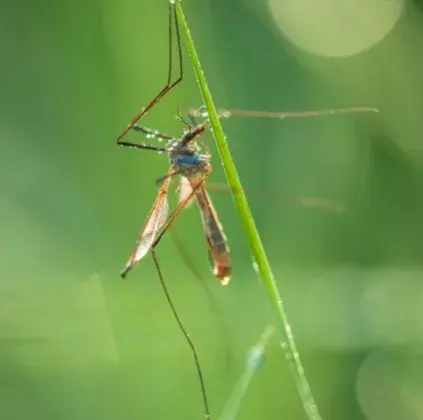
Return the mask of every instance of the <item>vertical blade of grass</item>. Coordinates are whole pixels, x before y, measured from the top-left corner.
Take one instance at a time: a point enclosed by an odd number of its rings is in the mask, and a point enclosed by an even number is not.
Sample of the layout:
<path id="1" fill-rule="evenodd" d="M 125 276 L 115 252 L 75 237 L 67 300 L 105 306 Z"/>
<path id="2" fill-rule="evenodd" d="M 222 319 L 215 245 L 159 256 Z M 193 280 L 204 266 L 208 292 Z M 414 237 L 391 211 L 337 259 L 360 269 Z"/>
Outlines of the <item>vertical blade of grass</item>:
<path id="1" fill-rule="evenodd" d="M 302 403 L 309 420 L 321 420 L 320 416 L 302 365 L 289 323 L 286 316 L 279 290 L 276 283 L 269 263 L 245 195 L 218 116 L 200 63 L 180 1 L 176 1 L 176 7 L 179 23 L 182 28 L 185 41 L 192 63 L 204 104 L 207 110 L 213 134 L 220 156 L 221 160 L 243 228 L 248 239 L 254 259 L 269 295 L 272 304 L 276 312 L 281 327 L 279 328 L 282 338 L 281 347 L 292 370 L 293 374 Z M 175 0 L 170 0 L 173 4 Z"/>
<path id="2" fill-rule="evenodd" d="M 261 335 L 258 341 L 250 350 L 246 362 L 244 370 L 240 378 L 236 384 L 230 397 L 225 406 L 222 414 L 218 420 L 235 420 L 236 418 L 241 404 L 246 395 L 249 386 L 254 376 L 264 363 L 266 346 L 269 344 L 270 339 L 274 333 L 274 328 L 271 326 L 267 326 Z"/>

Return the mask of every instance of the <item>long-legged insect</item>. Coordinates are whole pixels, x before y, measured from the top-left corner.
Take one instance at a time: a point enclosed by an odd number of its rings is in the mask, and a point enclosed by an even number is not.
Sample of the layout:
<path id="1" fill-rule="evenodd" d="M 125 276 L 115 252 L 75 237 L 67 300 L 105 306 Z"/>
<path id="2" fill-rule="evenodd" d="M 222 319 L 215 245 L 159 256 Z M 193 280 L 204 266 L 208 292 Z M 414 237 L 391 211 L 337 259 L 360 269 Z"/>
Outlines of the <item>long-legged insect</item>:
<path id="1" fill-rule="evenodd" d="M 199 197 L 205 196 L 202 186 L 210 174 L 211 170 L 208 156 L 201 156 L 188 144 L 205 130 L 205 122 L 187 131 L 179 142 L 169 136 L 137 126 L 137 122 L 183 79 L 182 54 L 178 23 L 174 4 L 170 1 L 169 6 L 169 69 L 167 83 L 145 108 L 141 109 L 117 138 L 117 145 L 159 152 L 169 152 L 170 160 L 170 168 L 163 180 L 158 195 L 148 216 L 135 251 L 120 275 L 124 278 L 134 266 L 140 260 L 150 251 L 152 255 L 161 284 L 173 314 L 192 352 L 200 385 L 203 401 L 205 418 L 210 419 L 210 410 L 202 371 L 195 346 L 182 323 L 171 299 L 160 268 L 155 249 L 166 230 L 173 222 L 178 215 L 195 194 Z M 167 220 L 168 209 L 167 196 L 172 177 L 179 173 L 186 176 L 192 181 L 192 191 L 178 206 Z M 209 247 L 217 249 L 217 236 L 214 232 L 215 229 L 222 230 L 218 220 L 211 221 L 216 214 L 209 200 L 205 199 L 206 204 L 203 211 L 208 213 L 202 219 L 210 221 L 206 232 Z M 160 147 L 123 140 L 124 137 L 131 129 L 142 132 L 150 137 L 163 139 L 169 141 L 168 147 Z M 230 262 L 227 256 L 215 251 L 216 261 L 216 273 L 221 279 L 223 284 L 229 281 L 229 273 L 226 267 L 230 267 Z M 172 81 L 172 20 L 174 24 L 178 46 L 179 62 L 179 75 L 176 80 Z M 226 239 L 223 233 L 221 238 L 225 243 Z"/>
<path id="2" fill-rule="evenodd" d="M 149 251 L 156 247 L 167 230 L 189 202 L 195 197 L 200 209 L 208 247 L 215 264 L 213 272 L 223 285 L 227 285 L 230 279 L 231 270 L 229 250 L 223 229 L 211 200 L 204 186 L 212 171 L 209 154 L 202 154 L 198 152 L 197 138 L 203 134 L 206 128 L 206 120 L 202 123 L 188 128 L 180 139 L 173 138 L 154 131 L 154 136 L 169 139 L 169 146 L 161 149 L 169 154 L 170 162 L 169 172 L 162 178 L 158 180 L 162 184 L 155 202 L 148 216 L 136 248 L 126 265 L 121 274 L 123 278 Z M 179 204 L 168 219 L 168 209 L 167 196 L 171 180 L 174 175 L 181 175 L 180 198 Z M 135 125 L 133 129 L 151 134 L 150 130 Z M 189 191 L 187 188 L 185 180 L 189 183 Z M 138 144 L 141 148 L 145 145 Z"/>
<path id="3" fill-rule="evenodd" d="M 200 124 L 188 128 L 180 139 L 172 138 L 154 131 L 154 137 L 160 137 L 169 141 L 168 146 L 160 149 L 169 153 L 170 165 L 168 173 L 162 178 L 158 180 L 161 184 L 158 195 L 148 216 L 135 249 L 121 273 L 124 278 L 129 272 L 148 252 L 152 253 L 155 265 L 163 288 L 173 313 L 193 352 L 202 392 L 206 418 L 210 416 L 203 377 L 195 348 L 181 321 L 169 296 L 157 258 L 155 249 L 165 233 L 192 198 L 196 198 L 200 208 L 208 247 L 215 263 L 214 273 L 224 286 L 229 282 L 231 265 L 225 236 L 216 212 L 206 191 L 204 185 L 212 171 L 209 154 L 199 154 L 196 139 L 204 133 L 206 126 L 206 121 Z M 172 178 L 176 175 L 180 175 L 190 183 L 190 191 L 184 194 L 176 208 L 168 218 L 169 209 L 167 197 Z M 134 125 L 133 129 L 151 135 L 152 131 Z M 152 149 L 142 144 L 138 144 L 139 148 Z M 180 189 L 185 191 L 187 189 L 182 185 Z"/>
<path id="4" fill-rule="evenodd" d="M 195 361 L 203 398 L 206 419 L 210 417 L 206 392 L 202 373 L 194 345 L 181 322 L 169 295 L 158 261 L 155 248 L 167 230 L 188 203 L 195 197 L 201 211 L 208 246 L 215 264 L 214 273 L 221 280 L 222 284 L 227 284 L 230 278 L 230 264 L 229 251 L 223 231 L 204 185 L 211 173 L 210 156 L 199 154 L 196 149 L 196 139 L 205 131 L 206 121 L 197 125 L 190 126 L 180 140 L 137 125 L 138 121 L 146 115 L 159 101 L 183 80 L 183 70 L 182 51 L 177 17 L 174 2 L 169 1 L 169 65 L 167 83 L 151 101 L 148 105 L 140 110 L 117 138 L 117 145 L 160 152 L 168 152 L 170 157 L 170 168 L 166 176 L 161 180 L 162 184 L 155 202 L 142 231 L 140 239 L 135 250 L 121 274 L 123 278 L 147 253 L 151 252 L 162 286 L 175 317 L 192 350 Z M 172 177 L 178 174 L 188 179 L 190 190 L 181 188 L 183 192 L 183 198 L 168 219 L 168 209 L 167 196 Z M 141 131 L 149 137 L 168 140 L 168 147 L 162 147 L 123 140 L 126 135 L 130 130 Z M 179 76 L 172 81 L 172 55 L 173 25 L 175 29 L 179 62 Z M 331 110 L 330 114 L 326 111 L 310 111 L 315 115 L 330 115 L 340 113 L 368 112 L 368 108 Z M 239 115 L 250 116 L 243 111 L 234 111 Z M 295 114 L 307 117 L 310 112 Z M 229 116 L 228 110 L 224 110 L 222 116 Z M 191 116 L 195 116 L 195 112 L 191 112 Z"/>

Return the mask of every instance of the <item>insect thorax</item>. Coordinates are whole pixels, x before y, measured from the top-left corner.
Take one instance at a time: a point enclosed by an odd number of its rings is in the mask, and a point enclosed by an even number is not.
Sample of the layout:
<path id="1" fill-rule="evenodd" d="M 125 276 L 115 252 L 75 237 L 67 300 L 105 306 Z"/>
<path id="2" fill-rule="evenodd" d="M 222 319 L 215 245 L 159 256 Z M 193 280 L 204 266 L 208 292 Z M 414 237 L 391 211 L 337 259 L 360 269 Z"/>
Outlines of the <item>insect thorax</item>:
<path id="1" fill-rule="evenodd" d="M 174 169 L 184 175 L 189 175 L 195 173 L 205 173 L 209 165 L 209 159 L 208 155 L 203 155 L 198 153 L 189 146 L 185 146 L 178 148 L 176 148 L 169 154 L 170 162 L 176 168 Z"/>

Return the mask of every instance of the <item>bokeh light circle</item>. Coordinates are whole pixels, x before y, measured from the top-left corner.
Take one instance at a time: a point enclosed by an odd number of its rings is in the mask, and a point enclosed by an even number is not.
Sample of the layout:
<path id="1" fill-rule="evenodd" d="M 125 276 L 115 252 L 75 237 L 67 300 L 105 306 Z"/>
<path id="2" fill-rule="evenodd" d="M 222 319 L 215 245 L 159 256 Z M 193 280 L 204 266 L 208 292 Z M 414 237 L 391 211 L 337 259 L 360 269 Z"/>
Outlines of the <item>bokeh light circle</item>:
<path id="1" fill-rule="evenodd" d="M 344 57 L 354 55 L 370 48 L 378 43 L 392 30 L 402 14 L 404 4 L 403 0 L 272 0 L 268 0 L 268 9 L 280 31 L 298 47 L 312 53 L 323 56 Z"/>

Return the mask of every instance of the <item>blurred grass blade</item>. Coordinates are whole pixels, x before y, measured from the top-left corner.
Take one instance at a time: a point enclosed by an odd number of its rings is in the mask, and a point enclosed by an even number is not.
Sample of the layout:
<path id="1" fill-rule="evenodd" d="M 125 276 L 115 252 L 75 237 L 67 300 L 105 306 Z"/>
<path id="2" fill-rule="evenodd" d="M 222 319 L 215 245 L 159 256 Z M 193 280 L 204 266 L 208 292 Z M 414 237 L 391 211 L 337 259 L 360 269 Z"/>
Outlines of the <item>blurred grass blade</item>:
<path id="1" fill-rule="evenodd" d="M 255 373 L 260 369 L 264 362 L 265 358 L 265 350 L 268 343 L 274 332 L 274 327 L 268 326 L 264 331 L 256 345 L 250 349 L 246 362 L 245 368 L 232 393 L 227 403 L 224 408 L 223 412 L 219 419 L 220 420 L 235 420 L 242 401 L 246 394 L 249 385 Z"/>
<path id="2" fill-rule="evenodd" d="M 321 420 L 320 416 L 300 359 L 288 320 L 285 313 L 282 300 L 263 246 L 245 195 L 221 125 L 200 63 L 180 1 L 176 1 L 176 8 L 179 22 L 182 28 L 188 52 L 190 56 L 203 101 L 207 111 L 213 134 L 222 163 L 235 203 L 242 224 L 251 248 L 254 260 L 257 265 L 259 272 L 268 291 L 270 300 L 275 309 L 281 326 L 279 330 L 283 338 L 281 346 L 292 371 L 300 397 L 309 420 Z"/>

